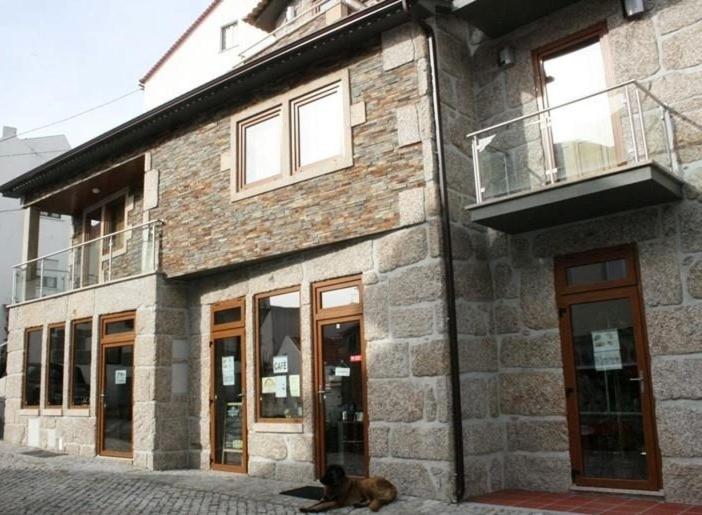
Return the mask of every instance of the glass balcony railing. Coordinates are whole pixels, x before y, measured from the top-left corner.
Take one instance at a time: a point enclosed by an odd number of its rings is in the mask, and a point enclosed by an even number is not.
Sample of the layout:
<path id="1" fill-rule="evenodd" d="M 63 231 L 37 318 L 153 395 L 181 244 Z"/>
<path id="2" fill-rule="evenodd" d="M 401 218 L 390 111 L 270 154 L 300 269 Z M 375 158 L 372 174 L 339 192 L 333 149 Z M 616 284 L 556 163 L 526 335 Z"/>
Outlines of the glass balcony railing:
<path id="1" fill-rule="evenodd" d="M 669 172 L 677 174 L 679 169 L 675 153 L 671 110 L 638 83 L 632 81 L 553 107 L 519 117 L 467 135 L 472 141 L 472 153 L 477 204 L 535 191 L 565 183 L 595 176 L 653 161 Z"/>
<path id="2" fill-rule="evenodd" d="M 54 295 L 157 271 L 159 267 L 159 253 L 162 221 L 152 221 L 85 242 L 57 252 L 16 265 L 12 268 L 13 288 L 13 302 L 18 303 Z"/>

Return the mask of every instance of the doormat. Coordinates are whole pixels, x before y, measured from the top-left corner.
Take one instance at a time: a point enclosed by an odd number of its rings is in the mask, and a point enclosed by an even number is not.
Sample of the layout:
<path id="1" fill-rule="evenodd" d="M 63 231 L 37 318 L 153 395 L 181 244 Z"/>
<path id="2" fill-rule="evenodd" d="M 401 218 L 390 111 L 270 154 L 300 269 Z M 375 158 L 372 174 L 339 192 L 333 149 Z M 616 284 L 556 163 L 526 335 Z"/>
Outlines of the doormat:
<path id="1" fill-rule="evenodd" d="M 59 454 L 43 450 L 33 450 L 29 451 L 23 452 L 21 454 L 28 456 L 40 458 L 51 458 L 61 456 L 61 454 Z"/>
<path id="2" fill-rule="evenodd" d="M 282 495 L 284 495 L 317 501 L 322 499 L 324 490 L 322 487 L 307 486 L 285 491 L 279 493 Z"/>

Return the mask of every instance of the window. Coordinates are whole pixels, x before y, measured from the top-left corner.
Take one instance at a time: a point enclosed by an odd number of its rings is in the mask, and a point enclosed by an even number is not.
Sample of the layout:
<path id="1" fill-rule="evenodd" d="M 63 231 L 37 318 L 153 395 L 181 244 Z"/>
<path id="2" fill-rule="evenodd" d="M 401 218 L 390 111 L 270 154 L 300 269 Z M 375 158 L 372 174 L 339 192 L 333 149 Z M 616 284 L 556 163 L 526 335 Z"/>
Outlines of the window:
<path id="1" fill-rule="evenodd" d="M 300 295 L 298 289 L 293 289 L 256 297 L 256 339 L 257 373 L 256 379 L 257 419 L 282 420 L 293 420 L 298 421 L 302 418 L 301 375 L 300 308 Z"/>
<path id="2" fill-rule="evenodd" d="M 90 402 L 91 380 L 92 342 L 92 320 L 74 321 L 72 327 L 71 352 L 70 405 L 74 407 L 88 407 Z"/>
<path id="3" fill-rule="evenodd" d="M 221 37 L 220 50 L 223 51 L 227 50 L 239 45 L 238 37 L 237 22 L 233 22 L 233 23 L 226 25 L 221 28 Z"/>
<path id="4" fill-rule="evenodd" d="M 7 342 L 0 344 L 0 378 L 7 376 Z"/>
<path id="5" fill-rule="evenodd" d="M 232 128 L 234 156 L 232 174 L 232 200 L 242 199 L 317 176 L 353 166 L 351 137 L 349 79 L 347 70 L 330 75 L 240 113 L 232 118 Z"/>
<path id="6" fill-rule="evenodd" d="M 90 241 L 116 232 L 123 231 L 126 227 L 126 190 L 108 198 L 97 205 L 86 210 L 84 217 L 84 241 Z M 112 238 L 112 249 L 110 249 L 110 239 L 96 242 L 87 246 L 85 252 L 97 259 L 98 252 L 104 256 L 124 251 L 125 243 L 125 233 L 121 232 Z"/>
<path id="7" fill-rule="evenodd" d="M 41 376 L 42 335 L 42 328 L 26 330 L 25 338 L 24 373 L 23 398 L 23 407 L 38 407 L 40 402 Z"/>
<path id="8" fill-rule="evenodd" d="M 63 385 L 64 363 L 65 331 L 64 324 L 49 326 L 49 333 L 47 355 L 47 378 L 46 405 L 52 407 L 60 407 L 63 403 Z"/>
<path id="9" fill-rule="evenodd" d="M 45 276 L 42 279 L 43 287 L 46 289 L 57 289 L 58 283 L 57 277 Z"/>

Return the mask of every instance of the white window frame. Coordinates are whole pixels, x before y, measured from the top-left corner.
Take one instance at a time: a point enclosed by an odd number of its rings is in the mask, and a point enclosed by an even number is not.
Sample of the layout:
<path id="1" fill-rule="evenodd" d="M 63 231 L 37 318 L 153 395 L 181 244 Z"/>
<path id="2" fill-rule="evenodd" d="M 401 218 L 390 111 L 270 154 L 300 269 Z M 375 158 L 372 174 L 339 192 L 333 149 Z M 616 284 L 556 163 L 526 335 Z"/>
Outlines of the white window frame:
<path id="1" fill-rule="evenodd" d="M 220 27 L 220 52 L 225 52 L 239 46 L 239 44 L 235 42 L 232 46 L 226 47 L 226 30 L 231 27 L 233 31 L 236 31 L 238 27 L 238 21 L 234 21 L 224 25 Z"/>
<path id="2" fill-rule="evenodd" d="M 232 151 L 231 180 L 231 201 L 237 201 L 258 195 L 353 166 L 353 155 L 349 74 L 347 68 L 318 79 L 235 114 L 231 119 L 231 147 Z M 303 166 L 297 164 L 299 154 L 297 144 L 299 140 L 296 108 L 309 99 L 338 88 L 342 103 L 342 154 Z M 244 143 L 245 129 L 274 112 L 279 112 L 281 116 L 281 171 L 279 175 L 251 183 L 245 184 L 245 166 Z"/>

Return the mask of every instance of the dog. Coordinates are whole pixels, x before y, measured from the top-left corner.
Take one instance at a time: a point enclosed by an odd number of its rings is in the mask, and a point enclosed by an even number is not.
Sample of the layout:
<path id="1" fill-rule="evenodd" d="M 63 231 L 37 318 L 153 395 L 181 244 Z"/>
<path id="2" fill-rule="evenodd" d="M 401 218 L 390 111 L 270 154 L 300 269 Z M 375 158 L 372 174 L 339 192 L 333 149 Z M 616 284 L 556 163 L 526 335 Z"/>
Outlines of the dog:
<path id="1" fill-rule="evenodd" d="M 368 507 L 371 511 L 376 512 L 384 506 L 395 500 L 397 496 L 397 489 L 391 482 L 381 477 L 373 477 L 356 479 L 347 477 L 344 468 L 338 465 L 330 465 L 320 481 L 324 486 L 324 496 L 319 502 L 311 506 L 299 509 L 301 512 L 310 513 L 322 512 L 333 509 L 350 506 L 357 507 Z"/>

